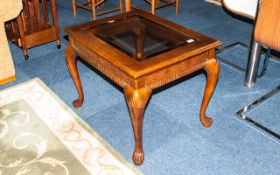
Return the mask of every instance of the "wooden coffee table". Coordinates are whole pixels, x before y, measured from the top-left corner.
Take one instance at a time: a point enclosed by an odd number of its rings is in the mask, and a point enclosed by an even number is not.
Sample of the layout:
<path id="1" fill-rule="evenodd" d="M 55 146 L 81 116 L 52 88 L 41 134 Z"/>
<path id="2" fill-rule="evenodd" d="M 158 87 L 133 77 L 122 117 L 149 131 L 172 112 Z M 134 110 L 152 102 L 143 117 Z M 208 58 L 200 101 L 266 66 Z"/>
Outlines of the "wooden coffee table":
<path id="1" fill-rule="evenodd" d="M 78 91 L 79 97 L 73 103 L 74 107 L 78 108 L 82 106 L 84 99 L 83 92 L 76 63 L 78 56 L 87 63 L 99 71 L 114 82 L 123 88 L 124 92 L 131 116 L 135 140 L 135 149 L 132 158 L 136 165 L 142 164 L 144 159 L 144 154 L 142 144 L 142 136 L 143 114 L 147 103 L 151 96 L 153 90 L 190 74 L 201 69 L 205 70 L 207 74 L 207 82 L 200 110 L 200 120 L 204 127 L 210 127 L 212 123 L 212 119 L 205 115 L 208 104 L 216 85 L 219 74 L 219 65 L 215 57 L 215 48 L 221 44 L 221 42 L 185 28 L 161 18 L 154 16 L 147 12 L 140 10 L 135 10 L 129 12 L 111 17 L 66 28 L 65 31 L 69 36 L 69 43 L 66 49 L 66 59 L 68 67 Z"/>

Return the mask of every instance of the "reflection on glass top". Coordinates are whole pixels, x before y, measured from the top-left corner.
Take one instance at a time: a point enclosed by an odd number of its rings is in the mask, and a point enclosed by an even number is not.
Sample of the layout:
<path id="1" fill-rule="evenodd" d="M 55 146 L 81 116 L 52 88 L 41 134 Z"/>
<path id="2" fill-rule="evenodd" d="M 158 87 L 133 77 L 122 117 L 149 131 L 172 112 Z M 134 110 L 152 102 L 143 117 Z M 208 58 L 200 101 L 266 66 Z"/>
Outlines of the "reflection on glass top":
<path id="1" fill-rule="evenodd" d="M 114 47 L 124 52 L 131 57 L 135 58 L 138 60 L 146 59 L 151 57 L 162 53 L 176 48 L 189 43 L 195 42 L 195 39 L 190 38 L 190 37 L 176 31 L 145 18 L 137 15 L 132 16 L 116 20 L 105 23 L 87 28 L 91 31 L 99 38 L 108 43 Z"/>

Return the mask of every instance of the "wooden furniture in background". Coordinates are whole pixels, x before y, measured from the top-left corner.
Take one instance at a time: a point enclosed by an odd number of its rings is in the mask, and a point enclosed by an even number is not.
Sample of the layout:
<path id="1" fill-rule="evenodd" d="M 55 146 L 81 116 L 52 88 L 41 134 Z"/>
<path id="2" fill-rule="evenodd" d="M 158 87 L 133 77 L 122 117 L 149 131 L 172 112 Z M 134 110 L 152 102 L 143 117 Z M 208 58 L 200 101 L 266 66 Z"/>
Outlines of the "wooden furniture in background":
<path id="1" fill-rule="evenodd" d="M 178 15 L 179 9 L 179 0 L 144 0 L 151 4 L 151 13 L 154 14 L 155 14 L 156 9 L 159 9 L 167 6 L 174 5 L 175 5 L 176 9 L 176 15 Z"/>
<path id="2" fill-rule="evenodd" d="M 131 9 L 131 0 L 125 0 L 126 12 L 129 12 Z"/>
<path id="3" fill-rule="evenodd" d="M 78 56 L 87 63 L 99 71 L 118 85 L 123 88 L 126 99 L 131 116 L 135 140 L 135 148 L 132 159 L 136 165 L 141 165 L 144 159 L 144 155 L 142 143 L 142 134 L 143 116 L 145 108 L 152 94 L 153 90 L 175 81 L 196 71 L 204 69 L 207 75 L 207 82 L 200 110 L 200 120 L 204 127 L 210 127 L 212 123 L 212 119 L 206 116 L 206 109 L 213 93 L 219 76 L 219 65 L 215 57 L 215 48 L 222 44 L 218 41 L 210 38 L 199 33 L 195 32 L 156 16 L 142 10 L 134 10 L 127 13 L 87 23 L 81 24 L 64 29 L 69 36 L 69 42 L 65 52 L 66 61 L 79 95 L 78 99 L 73 102 L 73 106 L 77 108 L 81 107 L 84 100 L 84 96 L 76 62 Z"/>
<path id="4" fill-rule="evenodd" d="M 77 8 L 81 8 L 90 11 L 92 11 L 92 17 L 94 21 L 96 18 L 96 16 L 104 14 L 115 11 L 120 10 L 120 13 L 122 13 L 123 9 L 122 4 L 122 0 L 119 0 L 119 8 L 113 8 L 96 13 L 96 8 L 105 3 L 106 0 L 87 0 L 87 2 L 83 3 L 79 3 L 75 1 L 77 0 L 72 0 L 72 4 L 74 16 L 76 17 L 77 14 L 76 10 Z"/>
<path id="5" fill-rule="evenodd" d="M 53 41 L 56 41 L 57 47 L 60 48 L 60 39 L 58 22 L 56 4 L 56 0 L 23 0 L 23 10 L 20 14 L 16 19 L 9 22 L 5 24 L 8 39 L 23 49 L 23 54 L 24 52 L 25 59 L 28 59 L 28 49 L 37 46 Z M 48 3 L 50 3 L 51 14 L 49 12 Z M 52 16 L 52 20 L 50 21 L 49 13 Z"/>

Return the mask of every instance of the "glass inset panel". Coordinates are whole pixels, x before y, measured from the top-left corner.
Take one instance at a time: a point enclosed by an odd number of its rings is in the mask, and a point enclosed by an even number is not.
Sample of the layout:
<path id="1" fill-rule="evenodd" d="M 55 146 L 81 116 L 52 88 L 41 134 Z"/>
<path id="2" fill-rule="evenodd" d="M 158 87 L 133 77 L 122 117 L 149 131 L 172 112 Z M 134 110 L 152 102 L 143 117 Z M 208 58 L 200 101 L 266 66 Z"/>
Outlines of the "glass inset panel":
<path id="1" fill-rule="evenodd" d="M 124 18 L 123 18 L 98 25 L 87 28 L 95 34 L 99 38 L 125 53 L 129 56 L 137 59 L 138 60 L 146 59 L 151 57 L 162 53 L 179 47 L 183 45 L 189 44 L 196 41 L 194 39 L 181 33 L 159 24 L 152 21 L 141 16 L 136 15 Z"/>

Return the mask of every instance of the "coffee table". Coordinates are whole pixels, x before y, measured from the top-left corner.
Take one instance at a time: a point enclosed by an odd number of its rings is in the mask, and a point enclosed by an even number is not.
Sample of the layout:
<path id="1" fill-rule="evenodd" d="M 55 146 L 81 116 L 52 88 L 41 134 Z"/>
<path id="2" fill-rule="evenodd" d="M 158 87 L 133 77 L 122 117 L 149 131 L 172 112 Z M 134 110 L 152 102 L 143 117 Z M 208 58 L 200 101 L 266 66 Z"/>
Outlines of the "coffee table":
<path id="1" fill-rule="evenodd" d="M 214 91 L 219 74 L 219 65 L 215 57 L 215 48 L 222 44 L 220 42 L 198 33 L 141 10 L 135 10 L 103 19 L 77 25 L 64 29 L 69 36 L 69 43 L 66 49 L 66 61 L 79 95 L 77 99 L 73 101 L 74 107 L 79 108 L 83 105 L 84 96 L 80 79 L 76 64 L 77 56 L 123 88 L 124 93 L 131 116 L 135 140 L 135 149 L 132 158 L 136 165 L 142 165 L 144 158 L 144 154 L 142 144 L 142 136 L 143 114 L 147 103 L 151 96 L 153 90 L 202 69 L 206 71 L 207 77 L 207 81 L 200 111 L 200 120 L 204 127 L 210 127 L 213 120 L 205 115 L 207 106 Z"/>

